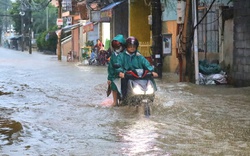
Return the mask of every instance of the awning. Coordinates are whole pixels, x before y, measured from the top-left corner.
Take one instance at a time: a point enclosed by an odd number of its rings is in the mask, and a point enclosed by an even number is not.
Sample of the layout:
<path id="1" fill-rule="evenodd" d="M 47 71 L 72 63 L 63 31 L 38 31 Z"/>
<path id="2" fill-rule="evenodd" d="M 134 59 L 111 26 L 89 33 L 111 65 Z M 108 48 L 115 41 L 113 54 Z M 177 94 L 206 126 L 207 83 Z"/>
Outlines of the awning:
<path id="1" fill-rule="evenodd" d="M 64 32 L 68 32 L 71 31 L 71 30 L 79 27 L 83 25 L 80 23 L 76 23 L 78 24 L 68 25 L 62 28 L 63 33 Z"/>
<path id="2" fill-rule="evenodd" d="M 109 5 L 100 10 L 100 21 L 105 22 L 109 22 L 111 17 L 112 17 L 112 9 L 123 2 L 125 1 L 118 1 L 120 2 L 116 2 Z"/>
<path id="3" fill-rule="evenodd" d="M 90 22 L 88 22 L 84 25 L 81 23 L 79 23 L 71 25 L 66 26 L 61 29 L 57 30 L 56 33 L 58 35 L 60 35 L 62 33 L 66 33 L 72 30 L 80 27 L 83 26 L 83 33 L 90 32 L 88 31 L 93 31 L 94 29 L 94 23 Z"/>

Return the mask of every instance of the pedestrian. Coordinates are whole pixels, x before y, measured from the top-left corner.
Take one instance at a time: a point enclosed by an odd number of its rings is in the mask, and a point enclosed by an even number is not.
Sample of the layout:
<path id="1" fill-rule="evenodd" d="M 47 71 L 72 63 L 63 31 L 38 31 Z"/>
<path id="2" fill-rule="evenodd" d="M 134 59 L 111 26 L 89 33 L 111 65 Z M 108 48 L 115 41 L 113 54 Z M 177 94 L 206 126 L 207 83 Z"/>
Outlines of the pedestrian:
<path id="1" fill-rule="evenodd" d="M 127 81 L 128 80 L 124 79 L 126 70 L 127 71 L 137 69 L 143 69 L 151 71 L 153 75 L 153 77 L 158 77 L 158 75 L 155 71 L 154 73 L 154 67 L 150 65 L 150 63 L 143 55 L 142 56 L 138 50 L 139 43 L 137 39 L 135 37 L 131 36 L 126 39 L 125 48 L 124 52 L 117 56 L 117 63 L 120 66 L 116 71 L 120 78 L 122 78 L 122 82 L 121 87 L 122 85 L 121 91 L 122 89 L 122 93 L 123 99 L 126 95 L 127 91 Z M 152 80 L 154 84 L 155 90 L 157 90 L 156 85 L 154 80 L 152 78 Z"/>
<path id="2" fill-rule="evenodd" d="M 110 58 L 110 60 L 108 66 L 108 80 L 107 82 L 112 93 L 113 99 L 113 104 L 111 105 L 115 106 L 117 105 L 118 97 L 118 91 L 117 87 L 114 82 L 115 79 L 118 78 L 118 73 L 116 72 L 116 68 L 114 68 L 114 66 L 117 62 L 117 58 L 119 54 L 123 52 L 125 47 L 125 39 L 122 34 L 118 34 L 118 35 L 114 37 L 111 43 L 112 48 L 112 52 Z"/>
<path id="3" fill-rule="evenodd" d="M 94 48 L 97 48 L 97 53 L 99 53 L 99 51 L 104 49 L 104 45 L 99 38 L 98 40 L 97 38 L 96 42 L 96 46 L 95 44 Z"/>
<path id="4" fill-rule="evenodd" d="M 95 51 L 97 55 L 98 64 L 101 64 L 101 50 L 105 49 L 104 48 L 104 45 L 99 38 L 98 40 L 97 38 L 96 43 L 94 47 Z"/>

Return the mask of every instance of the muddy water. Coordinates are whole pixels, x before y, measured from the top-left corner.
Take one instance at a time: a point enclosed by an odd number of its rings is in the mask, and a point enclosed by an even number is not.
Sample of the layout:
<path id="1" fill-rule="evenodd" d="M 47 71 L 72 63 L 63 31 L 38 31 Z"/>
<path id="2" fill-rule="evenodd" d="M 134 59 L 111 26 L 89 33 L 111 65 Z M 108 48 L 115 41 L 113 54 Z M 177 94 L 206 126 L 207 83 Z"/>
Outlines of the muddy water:
<path id="1" fill-rule="evenodd" d="M 146 155 L 150 156 L 169 155 L 250 155 L 250 88 L 235 88 L 228 86 L 199 86 L 188 83 L 177 83 L 178 76 L 173 74 L 163 74 L 163 80 L 156 79 L 158 89 L 150 118 L 145 118 L 142 112 L 138 112 L 132 107 L 110 107 L 111 97 L 106 98 L 106 66 L 80 66 L 76 63 L 58 62 L 56 56 L 43 55 L 35 52 L 32 55 L 25 53 L 0 48 L 0 52 L 5 54 L 0 57 L 0 94 L 0 155 L 11 156 L 25 156 L 29 155 L 36 156 L 73 156 L 106 155 Z"/>

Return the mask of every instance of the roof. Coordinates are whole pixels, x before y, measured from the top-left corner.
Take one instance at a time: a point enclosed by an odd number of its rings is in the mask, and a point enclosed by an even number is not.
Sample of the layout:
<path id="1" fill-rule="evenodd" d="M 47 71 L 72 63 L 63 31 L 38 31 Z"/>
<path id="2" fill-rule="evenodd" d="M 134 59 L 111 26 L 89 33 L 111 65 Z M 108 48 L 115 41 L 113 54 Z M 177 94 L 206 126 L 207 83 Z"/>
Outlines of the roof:
<path id="1" fill-rule="evenodd" d="M 78 24 L 68 25 L 62 28 L 63 31 L 74 29 L 79 27 L 83 24 L 80 23 L 76 23 Z"/>
<path id="2" fill-rule="evenodd" d="M 123 2 L 125 1 L 118 1 L 120 2 L 116 2 L 109 5 L 105 7 L 100 10 L 101 12 L 104 11 L 109 10 L 113 8 Z"/>

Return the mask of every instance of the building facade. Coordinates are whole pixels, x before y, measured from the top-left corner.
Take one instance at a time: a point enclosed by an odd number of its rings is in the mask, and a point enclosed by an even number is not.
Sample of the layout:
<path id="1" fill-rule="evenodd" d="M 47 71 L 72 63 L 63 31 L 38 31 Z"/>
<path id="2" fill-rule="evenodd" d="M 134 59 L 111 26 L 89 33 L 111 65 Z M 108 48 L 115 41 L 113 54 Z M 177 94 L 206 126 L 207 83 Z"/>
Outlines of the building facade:
<path id="1" fill-rule="evenodd" d="M 250 86 L 250 31 L 249 26 L 250 28 L 250 23 L 246 21 L 250 21 L 250 11 L 249 13 L 250 7 L 250 1 L 248 0 L 235 0 L 234 3 L 234 29 L 233 27 L 234 33 L 234 42 L 233 63 L 233 84 L 238 87 Z"/>

